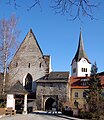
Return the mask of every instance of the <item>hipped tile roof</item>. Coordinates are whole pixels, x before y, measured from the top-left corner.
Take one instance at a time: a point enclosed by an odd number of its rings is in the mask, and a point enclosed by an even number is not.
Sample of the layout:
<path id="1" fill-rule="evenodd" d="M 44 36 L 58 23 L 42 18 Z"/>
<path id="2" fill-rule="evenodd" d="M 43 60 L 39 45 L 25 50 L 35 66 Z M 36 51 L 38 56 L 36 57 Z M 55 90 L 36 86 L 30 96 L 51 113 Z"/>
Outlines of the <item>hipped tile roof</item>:
<path id="1" fill-rule="evenodd" d="M 69 72 L 50 72 L 49 74 L 36 81 L 37 82 L 67 82 L 69 78 Z"/>
<path id="2" fill-rule="evenodd" d="M 89 88 L 89 86 L 85 86 L 81 85 L 81 80 L 84 79 L 89 79 L 89 77 L 85 78 L 87 77 L 78 77 L 73 76 L 69 78 L 71 79 L 70 80 L 69 83 L 71 87 L 71 89 L 85 89 Z M 101 81 L 102 88 L 104 88 L 104 74 L 102 73 L 98 73 L 99 77 L 99 78 Z"/>
<path id="3" fill-rule="evenodd" d="M 17 81 L 10 89 L 11 90 L 7 91 L 7 94 L 27 94 L 28 93 L 21 83 L 19 82 L 21 81 Z"/>

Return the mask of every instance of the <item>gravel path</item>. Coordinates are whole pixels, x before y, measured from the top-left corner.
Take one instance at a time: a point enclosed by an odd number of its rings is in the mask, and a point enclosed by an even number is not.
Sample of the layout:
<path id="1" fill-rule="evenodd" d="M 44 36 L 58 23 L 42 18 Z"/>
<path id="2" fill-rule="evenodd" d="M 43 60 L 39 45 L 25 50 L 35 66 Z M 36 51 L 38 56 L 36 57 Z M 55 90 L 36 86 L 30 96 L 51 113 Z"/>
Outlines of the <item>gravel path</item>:
<path id="1" fill-rule="evenodd" d="M 64 118 L 59 118 L 58 116 L 52 115 L 47 115 L 33 114 L 22 115 L 16 114 L 18 115 L 7 116 L 0 118 L 0 120 L 67 120 Z"/>
<path id="2" fill-rule="evenodd" d="M 62 114 L 57 115 L 59 116 L 49 113 L 49 114 L 42 112 L 34 112 L 36 113 L 26 114 L 28 115 L 18 114 L 14 115 L 10 116 L 10 115 L 2 117 L 1 119 L 0 117 L 0 120 L 81 120 L 77 118 L 74 118 L 62 115 Z"/>

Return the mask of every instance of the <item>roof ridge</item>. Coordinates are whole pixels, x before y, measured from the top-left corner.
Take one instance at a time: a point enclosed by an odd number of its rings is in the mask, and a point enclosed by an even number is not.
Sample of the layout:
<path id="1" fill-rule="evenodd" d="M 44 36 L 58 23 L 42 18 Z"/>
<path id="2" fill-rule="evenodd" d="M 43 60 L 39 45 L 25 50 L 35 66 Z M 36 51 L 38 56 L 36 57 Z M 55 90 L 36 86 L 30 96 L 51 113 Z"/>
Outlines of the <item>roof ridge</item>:
<path id="1" fill-rule="evenodd" d="M 32 34 L 34 38 L 34 40 L 35 40 L 38 47 L 43 57 L 43 53 L 40 47 L 34 34 L 31 28 L 30 29 L 28 33 L 27 33 L 25 37 L 21 43 L 19 47 L 16 51 L 12 59 L 9 64 L 10 65 L 12 61 L 20 49 L 22 45 L 26 39 L 29 34 Z"/>

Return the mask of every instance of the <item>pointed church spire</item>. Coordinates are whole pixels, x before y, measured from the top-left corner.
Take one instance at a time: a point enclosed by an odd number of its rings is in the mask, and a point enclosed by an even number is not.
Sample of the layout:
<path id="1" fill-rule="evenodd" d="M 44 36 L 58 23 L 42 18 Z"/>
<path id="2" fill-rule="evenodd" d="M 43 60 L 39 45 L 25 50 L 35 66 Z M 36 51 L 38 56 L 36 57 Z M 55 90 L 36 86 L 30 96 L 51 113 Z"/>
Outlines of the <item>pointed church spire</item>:
<path id="1" fill-rule="evenodd" d="M 82 36 L 82 32 L 80 30 L 79 42 L 77 51 L 74 58 L 73 58 L 72 62 L 75 61 L 77 62 L 81 60 L 81 58 L 85 58 L 90 64 L 90 61 L 89 61 L 85 51 L 84 48 L 83 40 Z"/>
<path id="2" fill-rule="evenodd" d="M 31 27 L 29 32 L 32 33 L 32 30 Z"/>

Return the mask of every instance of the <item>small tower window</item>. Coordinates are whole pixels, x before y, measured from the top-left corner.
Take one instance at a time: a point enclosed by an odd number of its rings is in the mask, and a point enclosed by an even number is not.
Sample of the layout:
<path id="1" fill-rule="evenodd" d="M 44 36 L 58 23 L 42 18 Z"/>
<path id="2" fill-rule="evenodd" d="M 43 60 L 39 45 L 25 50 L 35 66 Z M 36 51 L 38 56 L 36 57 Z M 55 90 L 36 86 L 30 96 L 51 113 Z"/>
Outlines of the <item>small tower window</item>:
<path id="1" fill-rule="evenodd" d="M 87 68 L 81 68 L 82 73 L 83 72 L 87 72 Z"/>
<path id="2" fill-rule="evenodd" d="M 84 71 L 82 67 L 82 73 Z"/>
<path id="3" fill-rule="evenodd" d="M 17 68 L 18 64 L 16 61 L 16 66 Z"/>
<path id="4" fill-rule="evenodd" d="M 73 71 L 74 74 L 76 72 L 76 68 L 74 68 Z"/>
<path id="5" fill-rule="evenodd" d="M 76 93 L 74 94 L 75 98 L 78 98 L 78 92 L 74 92 Z"/>
<path id="6" fill-rule="evenodd" d="M 29 69 L 30 67 L 30 62 L 28 65 Z"/>
<path id="7" fill-rule="evenodd" d="M 85 67 L 83 72 L 87 72 L 86 71 Z"/>
<path id="8" fill-rule="evenodd" d="M 42 65 L 40 62 L 39 66 L 41 69 L 41 65 Z"/>

